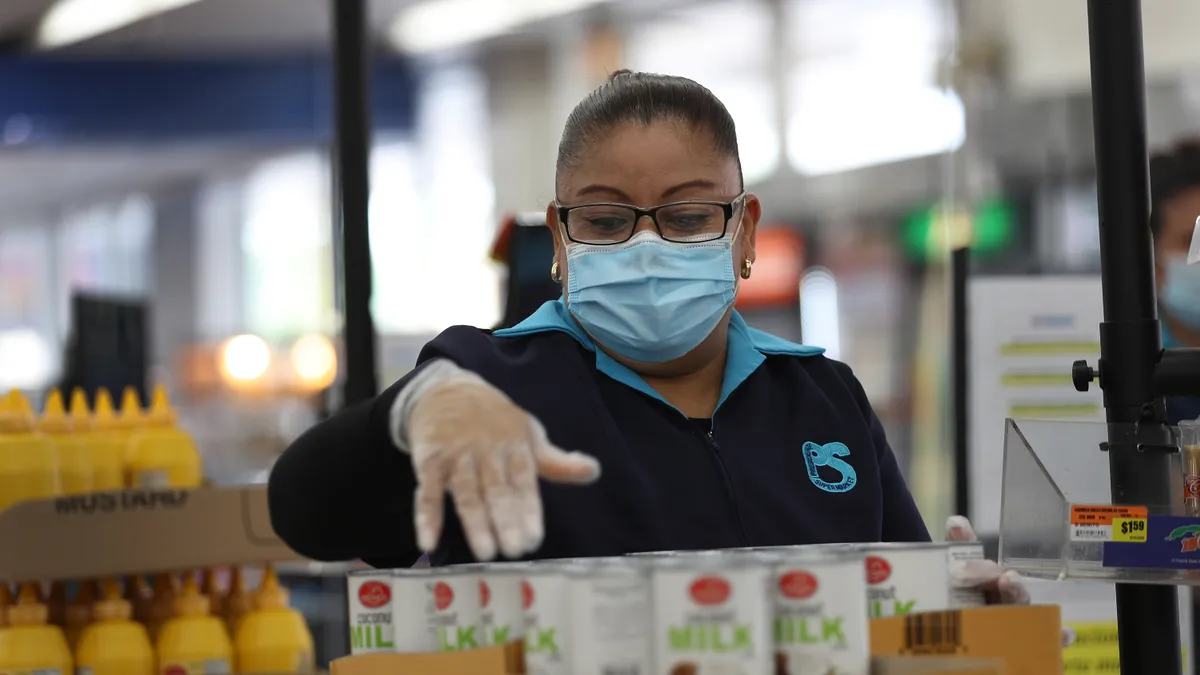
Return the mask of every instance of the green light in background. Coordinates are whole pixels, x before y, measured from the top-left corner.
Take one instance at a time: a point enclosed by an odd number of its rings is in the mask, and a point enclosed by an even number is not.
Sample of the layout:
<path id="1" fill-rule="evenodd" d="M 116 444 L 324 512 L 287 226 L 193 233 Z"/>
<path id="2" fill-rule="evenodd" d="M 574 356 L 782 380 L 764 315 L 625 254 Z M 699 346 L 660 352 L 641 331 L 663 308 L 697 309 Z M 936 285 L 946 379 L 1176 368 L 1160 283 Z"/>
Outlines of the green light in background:
<path id="1" fill-rule="evenodd" d="M 904 246 L 910 256 L 917 260 L 935 260 L 944 258 L 951 249 L 964 242 L 971 243 L 973 256 L 993 255 L 1004 250 L 1011 244 L 1014 231 L 1014 215 L 1012 205 L 999 197 L 978 202 L 973 213 L 958 210 L 949 212 L 939 203 L 910 214 L 903 222 L 902 238 Z"/>

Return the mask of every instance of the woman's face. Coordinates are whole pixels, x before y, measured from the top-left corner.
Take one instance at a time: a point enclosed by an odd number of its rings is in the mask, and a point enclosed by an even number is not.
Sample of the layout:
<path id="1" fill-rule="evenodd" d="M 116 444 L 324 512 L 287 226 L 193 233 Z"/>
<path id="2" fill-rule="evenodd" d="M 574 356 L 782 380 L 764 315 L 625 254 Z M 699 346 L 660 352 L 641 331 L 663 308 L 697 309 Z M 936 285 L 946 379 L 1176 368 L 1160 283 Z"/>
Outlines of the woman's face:
<path id="1" fill-rule="evenodd" d="M 631 124 L 621 126 L 596 141 L 583 155 L 575 167 L 558 176 L 557 199 L 565 206 L 597 202 L 615 202 L 648 208 L 667 203 L 695 199 L 727 202 L 737 198 L 742 188 L 736 160 L 717 151 L 707 133 L 673 122 L 660 122 L 649 125 Z M 736 209 L 726 231 L 735 236 L 732 253 L 734 270 L 740 271 L 746 258 L 753 264 L 755 257 L 755 228 L 761 214 L 761 205 L 755 196 L 747 195 L 741 208 Z M 562 226 L 558 221 L 556 207 L 552 203 L 546 210 L 555 241 L 555 257 L 564 280 L 568 277 L 566 246 L 570 243 Z M 723 348 L 727 317 L 707 340 L 680 361 L 701 352 Z M 637 224 L 635 232 L 654 231 L 654 223 L 644 216 Z"/>
<path id="2" fill-rule="evenodd" d="M 1200 214 L 1200 187 L 1195 187 L 1181 192 L 1166 202 L 1162 208 L 1162 227 L 1154 241 L 1155 250 L 1156 276 L 1160 291 L 1166 281 L 1168 263 L 1173 259 L 1186 259 L 1189 252 L 1197 218 Z"/>

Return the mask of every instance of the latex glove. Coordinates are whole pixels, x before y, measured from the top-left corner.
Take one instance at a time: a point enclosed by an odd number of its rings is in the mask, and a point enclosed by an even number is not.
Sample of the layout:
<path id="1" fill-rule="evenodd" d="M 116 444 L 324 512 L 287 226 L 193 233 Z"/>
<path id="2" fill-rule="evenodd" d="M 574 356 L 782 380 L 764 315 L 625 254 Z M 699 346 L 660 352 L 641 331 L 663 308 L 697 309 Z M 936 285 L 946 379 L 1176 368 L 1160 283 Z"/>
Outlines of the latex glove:
<path id="1" fill-rule="evenodd" d="M 537 477 L 557 482 L 586 483 L 598 479 L 600 468 L 594 457 L 563 451 L 550 442 L 542 425 L 503 393 L 478 376 L 444 359 L 425 366 L 398 396 L 391 415 L 393 438 L 399 448 L 411 455 L 418 485 L 415 495 L 415 524 L 419 548 L 430 553 L 436 546 L 444 524 L 444 494 L 451 493 L 469 545 L 477 560 L 493 560 L 498 548 L 506 557 L 515 558 L 539 548 L 545 531 Z"/>
<path id="2" fill-rule="evenodd" d="M 970 561 L 954 572 L 953 580 L 956 586 L 967 588 L 978 588 L 983 590 L 989 602 L 1003 604 L 1030 604 L 1030 595 L 1019 574 L 1012 570 L 1005 570 L 996 561 L 988 560 Z M 946 532 L 946 541 L 970 542 L 978 540 L 967 518 L 955 515 L 948 518 Z"/>

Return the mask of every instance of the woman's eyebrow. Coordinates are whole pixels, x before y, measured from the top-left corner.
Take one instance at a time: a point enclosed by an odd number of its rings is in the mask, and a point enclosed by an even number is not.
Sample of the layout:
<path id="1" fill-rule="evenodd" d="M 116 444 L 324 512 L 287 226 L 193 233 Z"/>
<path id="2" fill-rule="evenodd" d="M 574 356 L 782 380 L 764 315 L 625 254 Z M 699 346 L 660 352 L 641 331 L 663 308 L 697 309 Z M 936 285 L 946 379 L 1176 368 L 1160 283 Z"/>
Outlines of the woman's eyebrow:
<path id="1" fill-rule="evenodd" d="M 606 194 L 614 197 L 618 200 L 627 202 L 630 201 L 630 197 L 618 188 L 601 184 L 592 184 L 582 188 L 576 192 L 576 197 L 598 194 Z"/>
<path id="2" fill-rule="evenodd" d="M 714 189 L 718 187 L 715 182 L 705 179 L 697 179 L 679 184 L 664 191 L 661 195 L 663 199 L 667 199 L 672 195 L 685 190 L 693 188 L 699 188 Z"/>

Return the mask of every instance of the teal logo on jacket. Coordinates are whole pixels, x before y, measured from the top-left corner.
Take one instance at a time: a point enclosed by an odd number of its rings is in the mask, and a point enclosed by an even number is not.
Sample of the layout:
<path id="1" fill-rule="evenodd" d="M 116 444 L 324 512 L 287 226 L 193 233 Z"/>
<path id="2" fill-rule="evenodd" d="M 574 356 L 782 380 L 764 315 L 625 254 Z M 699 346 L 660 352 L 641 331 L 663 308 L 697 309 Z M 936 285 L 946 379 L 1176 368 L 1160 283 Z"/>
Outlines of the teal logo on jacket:
<path id="1" fill-rule="evenodd" d="M 854 468 L 841 458 L 850 456 L 850 450 L 845 444 L 838 442 L 827 443 L 823 445 L 807 441 L 803 446 L 803 450 L 809 479 L 818 488 L 829 493 L 842 493 L 850 490 L 857 484 L 857 477 Z M 833 482 L 824 479 L 819 471 L 823 466 L 840 473 L 840 479 Z"/>

